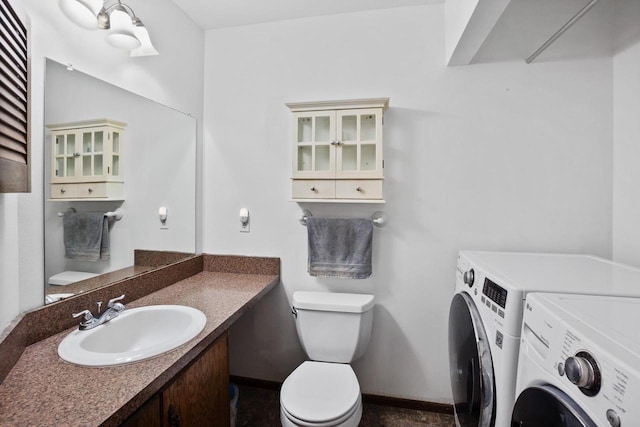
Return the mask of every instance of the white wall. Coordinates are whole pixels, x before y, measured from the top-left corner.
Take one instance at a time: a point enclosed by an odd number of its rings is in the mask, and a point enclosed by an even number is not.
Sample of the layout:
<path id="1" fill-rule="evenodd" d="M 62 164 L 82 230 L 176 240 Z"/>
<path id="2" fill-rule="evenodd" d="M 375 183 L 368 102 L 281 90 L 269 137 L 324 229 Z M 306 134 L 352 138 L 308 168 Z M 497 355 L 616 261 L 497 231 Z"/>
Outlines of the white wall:
<path id="1" fill-rule="evenodd" d="M 44 58 L 49 57 L 62 63 L 72 63 L 77 68 L 111 83 L 193 115 L 197 118 L 201 130 L 203 64 L 203 32 L 170 0 L 140 3 L 135 9 L 148 28 L 155 46 L 161 52 L 158 57 L 129 58 L 128 54 L 112 48 L 105 43 L 101 31 L 89 32 L 70 23 L 60 12 L 57 1 L 44 2 L 37 0 L 10 0 L 11 4 L 30 20 L 32 112 L 32 193 L 17 195 L 0 195 L 0 208 L 3 212 L 0 221 L 2 245 L 10 245 L 11 254 L 0 253 L 0 294 L 3 298 L 0 304 L 0 329 L 4 328 L 20 311 L 41 305 L 44 299 L 43 278 L 43 154 Z M 17 243 L 18 250 L 16 259 L 15 249 Z M 197 135 L 201 142 L 201 131 Z"/>
<path id="2" fill-rule="evenodd" d="M 232 374 L 281 381 L 303 358 L 288 305 L 292 292 L 299 289 L 369 292 L 376 295 L 374 334 L 367 354 L 354 364 L 364 392 L 439 402 L 450 402 L 447 345 L 448 306 L 453 291 L 456 256 L 460 248 L 573 252 L 588 252 L 603 256 L 611 255 L 612 177 L 612 67 L 610 58 L 526 65 L 522 62 L 446 68 L 443 5 L 428 5 L 207 31 L 205 35 L 204 146 L 204 252 L 279 256 L 282 260 L 282 284 L 233 328 L 231 338 Z M 302 205 L 289 202 L 291 165 L 290 116 L 284 102 L 377 97 L 390 96 L 390 108 L 385 118 L 385 205 Z M 374 277 L 362 281 L 312 278 L 306 272 L 306 230 L 296 221 L 302 207 L 317 215 L 366 216 L 382 208 L 388 215 L 389 225 L 374 232 Z M 239 233 L 238 208 L 247 206 L 251 214 L 251 234 Z"/>
<path id="3" fill-rule="evenodd" d="M 637 164 L 640 157 L 640 78 L 640 41 L 633 45 L 626 47 L 614 57 L 614 140 L 613 153 L 614 159 L 613 204 L 613 256 L 615 260 L 640 266 L 640 169 Z"/>

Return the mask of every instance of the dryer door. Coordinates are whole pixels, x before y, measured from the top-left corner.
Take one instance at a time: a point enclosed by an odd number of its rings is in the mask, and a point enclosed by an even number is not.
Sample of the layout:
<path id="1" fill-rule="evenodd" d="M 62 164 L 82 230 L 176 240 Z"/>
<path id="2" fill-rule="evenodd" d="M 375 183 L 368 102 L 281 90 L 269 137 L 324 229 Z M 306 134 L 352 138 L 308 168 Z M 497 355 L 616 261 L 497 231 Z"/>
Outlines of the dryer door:
<path id="1" fill-rule="evenodd" d="M 526 388 L 519 396 L 514 406 L 512 420 L 512 425 L 524 427 L 536 427 L 540 426 L 551 427 L 596 427 L 596 423 L 568 396 L 560 390 L 549 385 L 543 385 Z"/>
<path id="2" fill-rule="evenodd" d="M 495 420 L 495 386 L 493 364 L 489 344 L 480 315 L 471 297 L 465 293 L 459 293 L 454 296 L 450 307 L 449 320 L 449 346 L 450 374 L 456 418 L 461 427 L 483 427 L 492 426 Z"/>

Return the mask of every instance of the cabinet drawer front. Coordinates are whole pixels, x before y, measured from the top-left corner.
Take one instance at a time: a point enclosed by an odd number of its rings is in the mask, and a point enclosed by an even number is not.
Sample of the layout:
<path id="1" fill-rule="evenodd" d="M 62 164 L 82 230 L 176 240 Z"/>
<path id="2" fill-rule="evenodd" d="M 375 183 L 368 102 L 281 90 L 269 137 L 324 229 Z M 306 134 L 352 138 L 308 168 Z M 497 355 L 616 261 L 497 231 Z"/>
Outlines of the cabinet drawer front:
<path id="1" fill-rule="evenodd" d="M 78 191 L 77 198 L 101 198 L 107 197 L 107 188 L 106 183 L 82 183 L 78 185 Z"/>
<path id="2" fill-rule="evenodd" d="M 382 180 L 336 180 L 336 198 L 341 199 L 382 199 Z"/>
<path id="3" fill-rule="evenodd" d="M 76 184 L 51 184 L 51 199 L 60 199 L 73 198 L 77 197 L 78 189 Z"/>
<path id="4" fill-rule="evenodd" d="M 294 199 L 316 199 L 335 198 L 335 180 L 292 180 L 292 195 Z"/>

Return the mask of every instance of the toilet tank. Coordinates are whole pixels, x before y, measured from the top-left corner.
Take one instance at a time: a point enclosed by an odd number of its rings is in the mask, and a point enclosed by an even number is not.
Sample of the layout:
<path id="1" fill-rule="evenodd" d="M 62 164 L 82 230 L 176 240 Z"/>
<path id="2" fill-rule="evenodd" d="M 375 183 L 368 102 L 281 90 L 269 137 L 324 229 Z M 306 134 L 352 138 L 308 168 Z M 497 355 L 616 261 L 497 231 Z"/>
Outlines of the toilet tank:
<path id="1" fill-rule="evenodd" d="M 367 348 L 372 331 L 374 295 L 359 294 L 297 291 L 293 295 L 293 310 L 295 317 L 297 333 L 305 351 L 311 360 L 341 363 L 349 363 L 359 358 Z"/>

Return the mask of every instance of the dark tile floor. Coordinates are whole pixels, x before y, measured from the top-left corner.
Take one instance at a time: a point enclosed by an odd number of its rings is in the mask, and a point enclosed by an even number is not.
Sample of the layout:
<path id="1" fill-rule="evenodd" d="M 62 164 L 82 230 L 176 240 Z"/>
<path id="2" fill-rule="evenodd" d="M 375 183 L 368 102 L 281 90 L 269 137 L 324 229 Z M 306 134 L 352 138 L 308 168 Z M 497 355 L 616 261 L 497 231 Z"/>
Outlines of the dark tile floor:
<path id="1" fill-rule="evenodd" d="M 280 426 L 279 402 L 279 394 L 277 390 L 240 385 L 239 390 L 238 408 L 236 422 L 236 427 L 275 427 Z M 437 427 L 450 427 L 455 426 L 454 417 L 450 415 L 409 409 L 395 408 L 365 403 L 360 427 L 384 427 L 388 426 L 401 427 L 422 427 L 426 426 Z"/>

